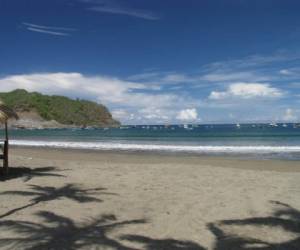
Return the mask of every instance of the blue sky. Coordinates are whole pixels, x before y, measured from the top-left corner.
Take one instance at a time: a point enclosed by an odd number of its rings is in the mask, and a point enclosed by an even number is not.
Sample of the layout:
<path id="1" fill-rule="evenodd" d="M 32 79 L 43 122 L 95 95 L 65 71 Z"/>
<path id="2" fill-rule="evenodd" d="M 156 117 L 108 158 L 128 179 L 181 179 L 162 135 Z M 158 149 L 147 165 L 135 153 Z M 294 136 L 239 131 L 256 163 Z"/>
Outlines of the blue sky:
<path id="1" fill-rule="evenodd" d="M 8 91 L 18 88 L 50 94 L 66 95 L 73 98 L 85 98 L 105 104 L 112 112 L 115 117 L 125 124 L 187 123 L 270 122 L 293 122 L 300 121 L 300 2 L 296 0 L 187 0 L 56 0 L 0 0 L 0 91 Z"/>

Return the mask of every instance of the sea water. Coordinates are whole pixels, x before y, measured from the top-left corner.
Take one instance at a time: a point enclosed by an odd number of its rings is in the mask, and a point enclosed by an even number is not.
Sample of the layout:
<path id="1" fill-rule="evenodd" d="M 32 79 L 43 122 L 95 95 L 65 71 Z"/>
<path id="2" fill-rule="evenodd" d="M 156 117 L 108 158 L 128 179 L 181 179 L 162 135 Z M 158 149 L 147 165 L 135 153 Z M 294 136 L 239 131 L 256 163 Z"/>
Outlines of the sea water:
<path id="1" fill-rule="evenodd" d="M 60 129 L 24 130 L 10 130 L 11 144 L 19 146 L 45 147 L 83 149 L 102 150 L 146 151 L 159 152 L 164 153 L 186 153 L 193 154 L 245 156 L 259 158 L 278 158 L 294 160 L 300 160 L 300 125 L 290 123 L 288 124 L 217 124 L 197 125 L 154 125 L 122 126 L 118 128 Z"/>

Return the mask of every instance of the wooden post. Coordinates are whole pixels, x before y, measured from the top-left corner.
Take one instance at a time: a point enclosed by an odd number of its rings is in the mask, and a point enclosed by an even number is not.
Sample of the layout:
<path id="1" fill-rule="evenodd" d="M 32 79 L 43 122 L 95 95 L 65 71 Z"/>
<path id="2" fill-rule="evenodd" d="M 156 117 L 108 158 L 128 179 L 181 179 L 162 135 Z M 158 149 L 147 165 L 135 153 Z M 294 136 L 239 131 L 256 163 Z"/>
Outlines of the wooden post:
<path id="1" fill-rule="evenodd" d="M 5 135 L 4 150 L 3 155 L 4 153 L 3 166 L 4 174 L 8 174 L 8 145 L 9 147 L 8 142 L 8 129 L 7 122 L 5 122 Z"/>
<path id="2" fill-rule="evenodd" d="M 8 142 L 8 129 L 7 120 L 5 123 L 5 137 Z"/>

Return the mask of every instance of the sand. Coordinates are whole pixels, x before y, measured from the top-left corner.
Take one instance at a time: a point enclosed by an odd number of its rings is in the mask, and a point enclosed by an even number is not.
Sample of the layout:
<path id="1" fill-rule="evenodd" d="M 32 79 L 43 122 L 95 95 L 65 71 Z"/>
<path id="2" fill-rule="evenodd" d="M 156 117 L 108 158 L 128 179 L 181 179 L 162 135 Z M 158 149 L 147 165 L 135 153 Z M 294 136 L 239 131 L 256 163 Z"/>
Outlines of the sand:
<path id="1" fill-rule="evenodd" d="M 106 152 L 48 149 L 13 148 L 10 153 L 11 176 L 0 179 L 0 249 L 7 249 L 196 249 L 300 249 L 300 161 L 257 160 L 217 157 L 178 155 L 165 155 L 137 153 Z"/>

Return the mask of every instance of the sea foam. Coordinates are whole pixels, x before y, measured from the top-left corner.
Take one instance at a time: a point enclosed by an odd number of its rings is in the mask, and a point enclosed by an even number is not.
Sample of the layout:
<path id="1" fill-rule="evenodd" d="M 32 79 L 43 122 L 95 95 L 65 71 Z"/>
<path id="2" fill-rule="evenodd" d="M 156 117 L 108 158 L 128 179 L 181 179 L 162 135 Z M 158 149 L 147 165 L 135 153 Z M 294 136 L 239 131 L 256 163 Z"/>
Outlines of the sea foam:
<path id="1" fill-rule="evenodd" d="M 64 141 L 44 141 L 22 140 L 11 140 L 10 144 L 17 146 L 40 147 L 79 149 L 102 150 L 107 150 L 140 151 L 172 152 L 201 153 L 223 153 L 246 154 L 257 154 L 280 153 L 300 153 L 300 146 L 233 146 L 204 146 L 196 145 L 198 146 L 190 145 L 169 145 L 147 144 L 131 144 L 127 143 L 105 142 L 86 142 Z"/>

